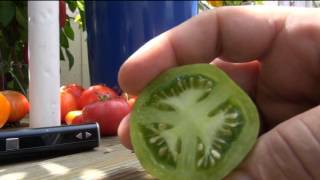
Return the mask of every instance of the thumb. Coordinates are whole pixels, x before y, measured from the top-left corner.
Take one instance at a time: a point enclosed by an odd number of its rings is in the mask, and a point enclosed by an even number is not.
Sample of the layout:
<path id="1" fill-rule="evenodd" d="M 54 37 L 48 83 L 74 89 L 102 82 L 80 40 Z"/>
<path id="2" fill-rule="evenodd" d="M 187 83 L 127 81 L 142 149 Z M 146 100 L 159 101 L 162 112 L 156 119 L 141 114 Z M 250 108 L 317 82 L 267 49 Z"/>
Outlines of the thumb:
<path id="1" fill-rule="evenodd" d="M 284 122 L 259 138 L 253 150 L 234 172 L 233 172 L 225 179 L 230 180 L 253 180 L 257 179 L 261 180 L 278 179 L 276 180 L 285 179 L 315 179 L 320 178 L 320 172 L 317 167 L 319 166 L 320 158 L 320 131 L 318 131 L 320 127 L 320 106 L 317 107 L 298 115 Z"/>

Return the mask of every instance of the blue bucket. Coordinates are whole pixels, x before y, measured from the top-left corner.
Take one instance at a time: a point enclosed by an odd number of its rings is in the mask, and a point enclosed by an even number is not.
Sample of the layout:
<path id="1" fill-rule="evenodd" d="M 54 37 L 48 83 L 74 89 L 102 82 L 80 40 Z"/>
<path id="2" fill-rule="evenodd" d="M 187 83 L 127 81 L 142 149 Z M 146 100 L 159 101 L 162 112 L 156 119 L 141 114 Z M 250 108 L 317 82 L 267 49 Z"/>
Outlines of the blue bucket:
<path id="1" fill-rule="evenodd" d="M 149 40 L 159 34 L 179 24 L 197 14 L 197 1 L 112 1 L 85 1 L 86 19 L 88 38 L 88 44 L 89 66 L 91 84 L 105 84 L 111 87 L 118 88 L 117 79 L 118 71 L 122 63 L 134 52 L 141 46 Z"/>

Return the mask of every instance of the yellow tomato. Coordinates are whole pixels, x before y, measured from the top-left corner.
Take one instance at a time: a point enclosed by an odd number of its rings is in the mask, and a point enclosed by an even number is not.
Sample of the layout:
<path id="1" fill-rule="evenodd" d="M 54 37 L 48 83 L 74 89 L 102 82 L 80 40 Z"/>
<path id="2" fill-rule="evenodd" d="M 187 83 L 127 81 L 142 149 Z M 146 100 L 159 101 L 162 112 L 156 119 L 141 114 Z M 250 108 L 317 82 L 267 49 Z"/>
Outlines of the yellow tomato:
<path id="1" fill-rule="evenodd" d="M 10 113 L 11 107 L 9 102 L 6 98 L 1 92 L 0 94 L 0 128 L 1 128 L 5 125 L 8 120 Z"/>
<path id="2" fill-rule="evenodd" d="M 210 5 L 216 7 L 223 6 L 223 1 L 221 0 L 214 0 L 212 1 L 207 1 Z"/>

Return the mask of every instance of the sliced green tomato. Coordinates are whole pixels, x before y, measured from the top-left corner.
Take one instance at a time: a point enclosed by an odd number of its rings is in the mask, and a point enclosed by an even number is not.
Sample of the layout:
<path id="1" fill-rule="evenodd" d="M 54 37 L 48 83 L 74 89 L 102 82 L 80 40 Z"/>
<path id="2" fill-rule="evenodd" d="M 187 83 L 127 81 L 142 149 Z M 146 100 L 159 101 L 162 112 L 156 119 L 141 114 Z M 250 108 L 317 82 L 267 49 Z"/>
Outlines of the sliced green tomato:
<path id="1" fill-rule="evenodd" d="M 139 96 L 132 111 L 130 128 L 132 144 L 137 157 L 144 168 L 152 175 L 157 178 L 165 180 L 208 180 L 221 179 L 233 170 L 244 158 L 252 148 L 256 141 L 259 129 L 259 118 L 256 107 L 249 97 L 222 71 L 213 65 L 205 64 L 196 64 L 177 67 L 169 70 L 162 74 L 148 85 Z"/>

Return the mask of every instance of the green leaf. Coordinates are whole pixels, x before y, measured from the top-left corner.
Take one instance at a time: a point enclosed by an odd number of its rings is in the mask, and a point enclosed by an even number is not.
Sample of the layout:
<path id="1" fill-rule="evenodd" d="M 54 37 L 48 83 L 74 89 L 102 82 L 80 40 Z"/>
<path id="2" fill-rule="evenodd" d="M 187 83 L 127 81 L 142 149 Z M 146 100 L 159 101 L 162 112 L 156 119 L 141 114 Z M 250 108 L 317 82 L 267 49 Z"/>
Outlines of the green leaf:
<path id="1" fill-rule="evenodd" d="M 78 23 L 81 23 L 81 18 L 80 14 L 77 14 L 75 17 L 74 21 Z"/>
<path id="2" fill-rule="evenodd" d="M 0 51 L 2 60 L 6 61 L 9 57 L 10 48 L 7 41 L 5 39 L 1 38 L 0 39 Z"/>
<path id="3" fill-rule="evenodd" d="M 68 50 L 70 49 L 65 48 L 66 53 L 68 57 L 69 65 L 69 69 L 70 71 L 73 66 L 74 64 L 74 58 L 70 51 Z"/>
<path id="4" fill-rule="evenodd" d="M 69 39 L 74 40 L 74 32 L 71 26 L 69 21 L 67 21 L 64 27 L 64 31 L 66 35 Z"/>
<path id="5" fill-rule="evenodd" d="M 13 18 L 16 12 L 15 11 L 15 5 L 13 1 L 0 1 L 0 23 L 4 26 L 6 27 L 11 21 Z"/>
<path id="6" fill-rule="evenodd" d="M 20 39 L 25 42 L 27 41 L 28 35 L 27 29 L 22 28 L 18 28 L 18 31 L 20 35 Z"/>
<path id="7" fill-rule="evenodd" d="M 8 89 L 14 89 L 14 80 L 12 80 L 8 82 L 7 85 Z"/>
<path id="8" fill-rule="evenodd" d="M 263 5 L 263 0 L 256 0 L 255 2 L 254 0 L 255 5 Z"/>
<path id="9" fill-rule="evenodd" d="M 18 42 L 19 38 L 19 34 L 17 33 L 17 29 L 14 28 L 16 27 L 11 25 L 9 26 L 5 27 L 7 28 L 2 29 L 3 37 L 7 42 L 9 46 L 10 47 L 14 47 L 17 40 Z"/>
<path id="10" fill-rule="evenodd" d="M 69 48 L 69 45 L 68 40 L 64 32 L 60 29 L 60 45 L 65 48 Z"/>
<path id="11" fill-rule="evenodd" d="M 81 24 L 84 32 L 86 30 L 85 19 L 85 12 L 84 11 L 80 11 L 81 21 L 82 23 Z"/>
<path id="12" fill-rule="evenodd" d="M 242 4 L 243 0 L 227 0 L 222 2 L 224 2 L 224 5 L 229 6 L 238 6 Z"/>
<path id="13" fill-rule="evenodd" d="M 66 2 L 68 5 L 69 9 L 73 12 L 75 12 L 75 11 L 77 7 L 77 2 L 73 0 L 67 0 Z"/>
<path id="14" fill-rule="evenodd" d="M 24 9 L 25 8 L 18 8 L 17 6 L 16 11 L 16 19 L 18 23 L 22 28 L 27 30 L 28 28 L 27 18 L 27 14 Z"/>
<path id="15" fill-rule="evenodd" d="M 60 48 L 60 59 L 61 61 L 65 61 L 65 59 L 61 46 Z"/>
<path id="16" fill-rule="evenodd" d="M 77 5 L 80 11 L 84 11 L 84 1 L 76 1 L 77 3 Z"/>

